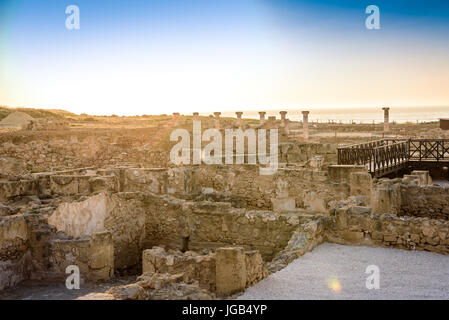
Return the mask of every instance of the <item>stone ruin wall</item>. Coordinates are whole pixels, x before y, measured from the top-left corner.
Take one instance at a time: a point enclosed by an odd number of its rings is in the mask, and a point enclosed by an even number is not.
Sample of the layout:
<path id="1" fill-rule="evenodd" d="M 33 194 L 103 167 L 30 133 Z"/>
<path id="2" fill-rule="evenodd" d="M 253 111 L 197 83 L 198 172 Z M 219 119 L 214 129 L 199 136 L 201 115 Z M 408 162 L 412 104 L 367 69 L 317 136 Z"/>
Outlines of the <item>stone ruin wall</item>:
<path id="1" fill-rule="evenodd" d="M 334 214 L 333 223 L 328 231 L 327 236 L 327 241 L 343 244 L 377 246 L 381 246 L 412 250 L 424 250 L 438 253 L 449 254 L 449 221 L 425 218 L 405 216 L 399 216 L 392 214 L 372 214 L 369 207 L 352 207 L 337 209 Z"/>
<path id="2" fill-rule="evenodd" d="M 26 222 L 23 216 L 14 216 L 6 218 L 0 218 L 0 290 L 15 285 L 21 281 L 30 277 L 31 269 L 30 236 Z"/>
<path id="3" fill-rule="evenodd" d="M 275 253 L 283 249 L 289 240 L 292 233 L 301 221 L 295 214 L 276 214 L 271 211 L 261 211 L 232 208 L 230 203 L 205 201 L 199 202 L 193 202 L 165 196 L 149 195 L 147 199 L 147 214 L 145 230 L 146 234 L 145 247 L 151 247 L 157 245 L 163 245 L 171 249 L 183 250 L 190 249 L 194 250 L 207 249 L 214 249 L 219 247 L 236 245 L 244 247 L 249 250 L 258 250 L 266 260 L 270 260 Z"/>
<path id="4" fill-rule="evenodd" d="M 401 216 L 408 216 L 444 220 L 449 220 L 449 186 L 432 185 L 432 182 L 427 171 L 413 171 L 411 175 L 406 175 L 402 178 L 392 179 L 382 179 L 373 184 L 371 188 L 371 200 L 373 212 L 378 214 L 385 213 L 392 213 Z"/>
<path id="5" fill-rule="evenodd" d="M 39 217 L 31 214 L 0 217 L 0 290 L 13 286 L 26 279 L 65 279 L 66 275 L 65 271 L 67 266 L 74 264 L 79 266 L 84 279 L 93 281 L 109 279 L 113 274 L 113 251 L 112 237 L 110 233 L 100 233 L 87 237 L 74 239 L 57 236 L 50 226 Z"/>
<path id="6" fill-rule="evenodd" d="M 361 166 L 331 166 L 324 170 L 319 167 L 280 168 L 274 176 L 260 176 L 257 166 L 246 165 L 236 166 L 215 165 L 211 166 L 192 166 L 164 169 L 113 167 L 101 169 L 89 168 L 34 174 L 24 180 L 0 181 L 1 201 L 6 204 L 21 197 L 45 196 L 63 200 L 41 211 L 0 217 L 0 289 L 14 285 L 25 279 L 49 279 L 65 276 L 65 267 L 70 264 L 79 265 L 87 280 L 108 280 L 115 272 L 141 266 L 149 268 L 144 249 L 162 245 L 169 251 L 160 254 L 182 262 L 191 269 L 181 277 L 197 280 L 205 288 L 213 288 L 213 281 L 205 286 L 205 278 L 201 278 L 202 261 L 206 261 L 204 274 L 213 274 L 212 261 L 213 251 L 226 246 L 242 247 L 244 251 L 258 250 L 269 272 L 280 270 L 290 262 L 324 242 L 360 245 L 384 246 L 444 253 L 449 251 L 449 225 L 445 210 L 447 202 L 446 187 L 430 186 L 431 181 L 418 172 L 400 179 L 373 179 Z M 256 276 L 243 276 L 252 284 L 266 274 L 258 261 Z M 291 211 L 274 210 L 277 199 L 294 205 Z M 160 274 L 169 273 L 178 280 L 175 270 L 161 268 Z M 209 250 L 207 254 L 197 256 L 189 250 Z"/>
<path id="7" fill-rule="evenodd" d="M 151 141 L 151 132 L 135 132 L 126 130 L 121 134 L 99 131 L 79 132 L 71 131 L 67 135 L 67 131 L 40 133 L 16 133 L 0 137 L 0 157 L 11 158 L 21 162 L 29 172 L 40 172 L 94 166 L 120 165 L 124 163 L 137 163 L 152 167 L 165 167 L 169 162 L 169 152 L 162 150 L 151 149 L 145 141 Z"/>
<path id="8" fill-rule="evenodd" d="M 198 281 L 200 288 L 213 292 L 217 291 L 216 277 L 217 270 L 216 253 L 214 252 L 202 255 L 192 251 L 183 252 L 171 250 L 167 251 L 157 246 L 152 249 L 144 250 L 142 261 L 143 265 L 142 269 L 142 273 L 166 273 L 174 275 L 179 274 L 183 274 L 183 281 L 186 282 Z M 243 289 L 253 285 L 267 276 L 268 272 L 264 266 L 262 258 L 258 251 L 245 251 L 245 284 Z"/>
<path id="9" fill-rule="evenodd" d="M 90 130 L 64 130 L 39 132 L 25 131 L 3 134 L 0 138 L 0 157 L 15 159 L 20 162 L 28 172 L 41 172 L 94 166 L 101 167 L 110 165 L 119 166 L 125 163 L 132 164 L 138 164 L 144 167 L 158 167 L 162 168 L 170 165 L 170 149 L 175 143 L 169 143 L 169 129 L 148 129 L 127 129 L 116 131 L 104 129 Z M 322 157 L 325 164 L 336 163 L 336 148 L 334 144 L 324 143 L 283 142 L 279 144 L 279 163 L 290 165 L 305 164 L 316 156 Z M 0 179 L 2 173 L 0 168 Z"/>

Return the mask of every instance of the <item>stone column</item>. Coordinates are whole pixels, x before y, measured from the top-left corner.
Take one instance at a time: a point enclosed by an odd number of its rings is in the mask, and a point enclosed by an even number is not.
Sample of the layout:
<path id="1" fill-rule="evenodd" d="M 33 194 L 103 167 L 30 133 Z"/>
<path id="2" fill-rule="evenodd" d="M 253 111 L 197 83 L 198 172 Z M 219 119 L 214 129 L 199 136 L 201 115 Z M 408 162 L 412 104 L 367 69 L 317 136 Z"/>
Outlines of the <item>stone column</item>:
<path id="1" fill-rule="evenodd" d="M 194 112 L 193 115 L 193 121 L 198 121 L 199 119 L 199 113 L 198 112 Z"/>
<path id="2" fill-rule="evenodd" d="M 265 116 L 266 112 L 262 111 L 263 112 L 259 112 L 260 118 L 260 123 L 261 127 L 263 125 L 265 120 Z"/>
<path id="3" fill-rule="evenodd" d="M 215 127 L 216 129 L 220 129 L 220 118 L 221 112 L 214 112 L 215 120 Z"/>
<path id="4" fill-rule="evenodd" d="M 385 110 L 384 111 L 384 130 L 385 132 L 389 131 L 389 109 L 391 108 L 385 107 L 381 109 Z"/>
<path id="5" fill-rule="evenodd" d="M 307 141 L 309 137 L 309 132 L 308 117 L 309 111 L 302 111 L 303 117 L 303 136 L 305 141 Z"/>
<path id="6" fill-rule="evenodd" d="M 176 126 L 179 122 L 180 113 L 176 112 L 174 112 L 173 115 L 173 125 L 175 125 Z"/>
<path id="7" fill-rule="evenodd" d="M 239 128 L 243 127 L 242 126 L 242 116 L 243 112 L 236 112 L 237 118 L 237 123 Z"/>
<path id="8" fill-rule="evenodd" d="M 287 111 L 280 111 L 281 119 L 281 127 L 285 127 L 286 125 L 286 117 Z"/>

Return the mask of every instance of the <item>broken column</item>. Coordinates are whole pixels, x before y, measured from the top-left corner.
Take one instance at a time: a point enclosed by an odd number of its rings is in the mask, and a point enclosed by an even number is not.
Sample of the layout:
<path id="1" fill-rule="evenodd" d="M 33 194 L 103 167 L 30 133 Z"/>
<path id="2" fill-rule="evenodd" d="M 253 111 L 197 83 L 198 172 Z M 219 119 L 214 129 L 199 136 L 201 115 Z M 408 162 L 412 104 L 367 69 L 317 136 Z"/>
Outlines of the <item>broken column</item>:
<path id="1" fill-rule="evenodd" d="M 218 248 L 215 253 L 216 265 L 216 292 L 221 295 L 230 295 L 237 292 L 245 290 L 247 274 L 246 273 L 245 249 L 241 247 L 227 247 L 225 248 Z"/>
<path id="2" fill-rule="evenodd" d="M 260 119 L 260 123 L 261 127 L 263 125 L 265 120 L 265 116 L 266 112 L 262 112 L 264 111 L 260 112 L 259 111 Z"/>
<path id="3" fill-rule="evenodd" d="M 308 117 L 309 111 L 302 111 L 303 117 L 303 136 L 305 141 L 307 141 L 309 137 L 308 124 Z"/>
<path id="4" fill-rule="evenodd" d="M 214 112 L 215 119 L 214 124 L 215 122 L 215 127 L 216 129 L 220 129 L 220 118 L 221 112 Z"/>
<path id="5" fill-rule="evenodd" d="M 242 116 L 243 112 L 236 112 L 237 118 L 237 123 L 239 128 L 243 127 L 242 126 Z"/>
<path id="6" fill-rule="evenodd" d="M 198 121 L 199 119 L 199 113 L 198 112 L 194 112 L 193 115 L 193 121 Z"/>
<path id="7" fill-rule="evenodd" d="M 385 132 L 389 131 L 389 109 L 391 108 L 385 107 L 383 108 L 384 112 L 384 130 Z"/>

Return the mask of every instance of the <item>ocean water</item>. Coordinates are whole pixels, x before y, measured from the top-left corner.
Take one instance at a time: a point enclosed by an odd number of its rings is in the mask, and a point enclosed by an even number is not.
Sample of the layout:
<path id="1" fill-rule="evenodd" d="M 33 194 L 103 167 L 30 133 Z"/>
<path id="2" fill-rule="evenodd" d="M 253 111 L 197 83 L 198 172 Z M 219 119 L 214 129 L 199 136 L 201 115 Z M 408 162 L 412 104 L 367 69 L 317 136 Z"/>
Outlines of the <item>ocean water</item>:
<path id="1" fill-rule="evenodd" d="M 265 118 L 269 116 L 276 116 L 277 119 L 280 119 L 279 111 L 287 111 L 287 118 L 291 120 L 298 121 L 302 120 L 301 110 L 309 110 L 309 121 L 314 122 L 320 122 L 325 123 L 331 121 L 338 123 L 351 123 L 351 122 L 368 124 L 373 123 L 382 123 L 384 117 L 382 107 L 378 108 L 358 108 L 324 109 L 282 109 L 262 110 L 267 112 Z M 449 118 L 449 106 L 444 107 L 390 107 L 390 120 L 399 123 L 413 122 L 411 123 L 437 121 L 441 118 Z M 243 111 L 243 118 L 255 119 L 259 119 L 258 111 Z M 236 117 L 235 112 L 226 112 L 222 112 L 222 117 Z"/>

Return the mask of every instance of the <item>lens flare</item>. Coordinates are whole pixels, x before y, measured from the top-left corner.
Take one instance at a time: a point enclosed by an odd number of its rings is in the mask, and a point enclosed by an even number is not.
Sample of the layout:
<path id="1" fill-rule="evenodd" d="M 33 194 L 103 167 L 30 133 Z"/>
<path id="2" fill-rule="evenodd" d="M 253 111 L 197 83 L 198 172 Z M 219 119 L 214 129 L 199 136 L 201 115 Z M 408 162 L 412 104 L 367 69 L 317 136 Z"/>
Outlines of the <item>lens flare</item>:
<path id="1" fill-rule="evenodd" d="M 329 277 L 327 284 L 330 289 L 335 292 L 340 292 L 342 289 L 342 287 L 339 280 L 335 277 L 331 277 L 330 279 Z"/>

